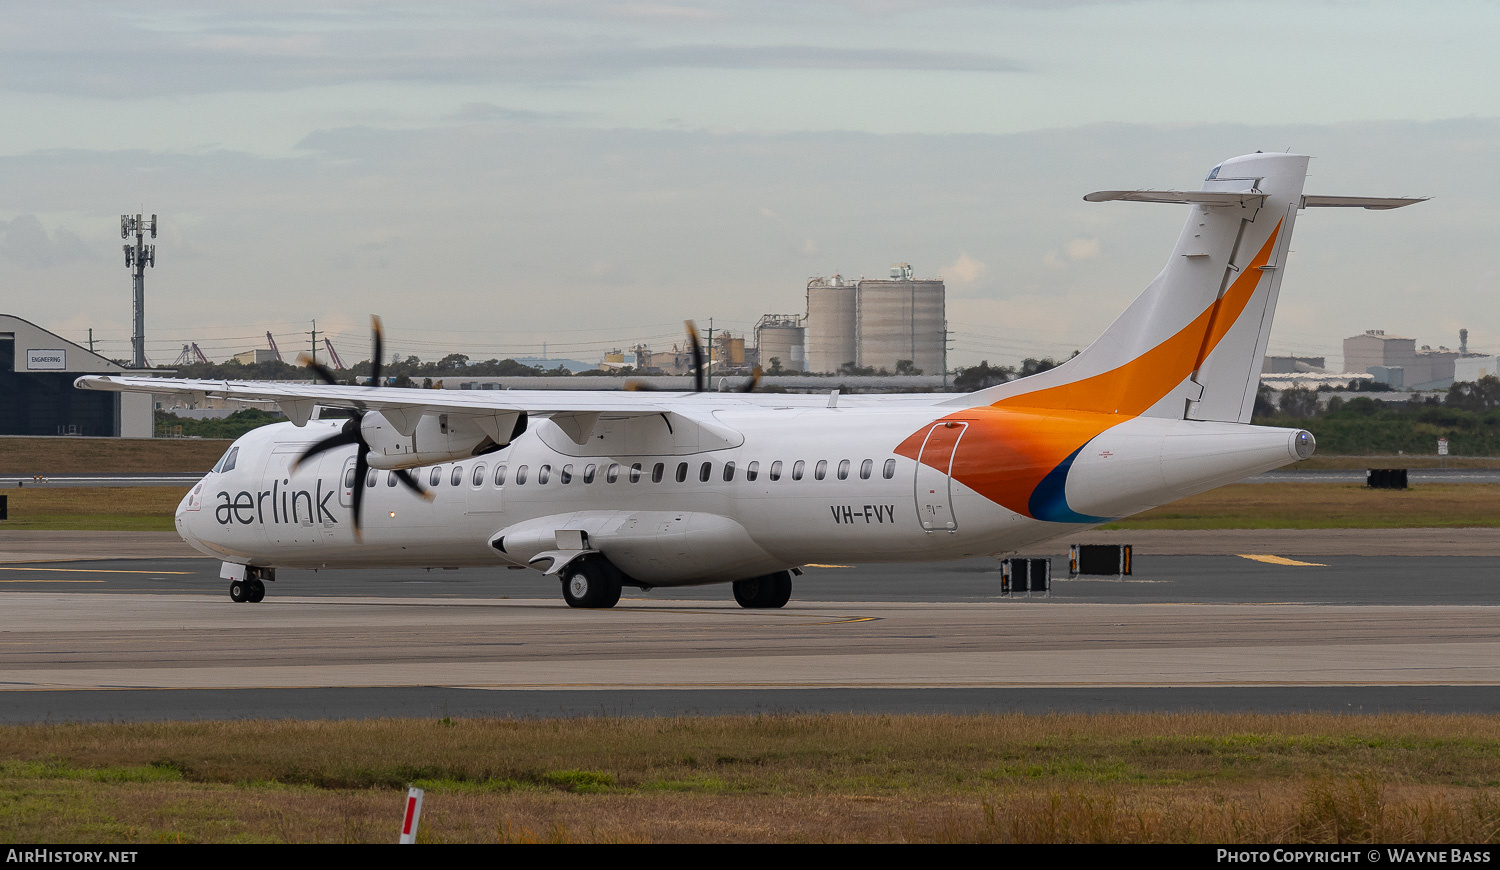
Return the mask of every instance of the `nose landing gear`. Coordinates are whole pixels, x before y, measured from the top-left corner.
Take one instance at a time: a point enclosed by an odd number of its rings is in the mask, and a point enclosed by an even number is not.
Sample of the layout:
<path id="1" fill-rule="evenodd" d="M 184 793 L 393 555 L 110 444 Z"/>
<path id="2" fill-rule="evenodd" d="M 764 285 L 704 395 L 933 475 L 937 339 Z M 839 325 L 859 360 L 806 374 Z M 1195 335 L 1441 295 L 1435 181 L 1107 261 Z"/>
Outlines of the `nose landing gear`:
<path id="1" fill-rule="evenodd" d="M 229 595 L 232 601 L 238 603 L 257 603 L 263 600 L 266 592 L 263 580 L 275 580 L 275 572 L 274 568 L 257 568 L 229 563 L 225 563 L 220 576 L 230 580 Z"/>

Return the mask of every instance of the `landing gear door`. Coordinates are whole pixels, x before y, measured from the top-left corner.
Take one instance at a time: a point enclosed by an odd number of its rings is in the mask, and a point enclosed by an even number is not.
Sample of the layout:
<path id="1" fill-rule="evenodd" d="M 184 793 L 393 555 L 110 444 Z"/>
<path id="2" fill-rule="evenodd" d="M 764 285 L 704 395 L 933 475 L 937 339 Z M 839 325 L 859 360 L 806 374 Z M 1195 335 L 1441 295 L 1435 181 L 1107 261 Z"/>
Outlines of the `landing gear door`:
<path id="1" fill-rule="evenodd" d="M 952 507 L 951 492 L 951 472 L 958 445 L 969 424 L 961 422 L 939 422 L 929 429 L 920 452 L 915 475 L 915 499 L 917 515 L 925 531 L 953 531 L 958 527 Z"/>

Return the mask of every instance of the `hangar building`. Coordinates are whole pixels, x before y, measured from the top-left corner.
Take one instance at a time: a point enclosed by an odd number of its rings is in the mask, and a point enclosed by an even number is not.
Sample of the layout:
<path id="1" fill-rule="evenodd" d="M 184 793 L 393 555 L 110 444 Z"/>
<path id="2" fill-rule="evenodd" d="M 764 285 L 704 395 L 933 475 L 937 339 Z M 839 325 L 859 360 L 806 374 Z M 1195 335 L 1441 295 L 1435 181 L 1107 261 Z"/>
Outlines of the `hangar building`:
<path id="1" fill-rule="evenodd" d="M 0 435 L 65 435 L 151 437 L 153 433 L 153 408 L 151 395 L 76 390 L 73 381 L 83 374 L 126 374 L 126 368 L 16 316 L 0 314 Z"/>

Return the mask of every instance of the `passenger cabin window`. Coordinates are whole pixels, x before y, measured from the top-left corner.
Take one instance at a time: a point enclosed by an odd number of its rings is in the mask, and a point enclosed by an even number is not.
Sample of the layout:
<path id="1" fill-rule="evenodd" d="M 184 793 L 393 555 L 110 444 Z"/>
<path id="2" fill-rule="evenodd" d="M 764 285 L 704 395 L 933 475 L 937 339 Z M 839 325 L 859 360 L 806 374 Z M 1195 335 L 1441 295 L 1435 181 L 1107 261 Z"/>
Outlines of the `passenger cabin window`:
<path id="1" fill-rule="evenodd" d="M 778 481 L 781 477 L 783 465 L 782 461 L 777 460 L 772 463 L 769 470 L 769 479 L 772 481 Z"/>
<path id="2" fill-rule="evenodd" d="M 612 484 L 618 481 L 620 467 L 618 463 L 611 463 L 606 474 L 606 482 Z"/>
<path id="3" fill-rule="evenodd" d="M 660 483 L 664 477 L 664 463 L 659 462 L 654 464 L 652 471 L 651 477 L 652 483 Z"/>
<path id="4" fill-rule="evenodd" d="M 373 487 L 375 484 L 379 473 L 374 469 L 370 469 L 367 473 L 365 483 L 366 487 Z"/>
<path id="5" fill-rule="evenodd" d="M 442 467 L 434 467 L 431 472 L 429 482 L 429 487 L 436 487 L 441 484 L 442 476 Z"/>
<path id="6" fill-rule="evenodd" d="M 345 489 L 353 488 L 355 484 L 355 468 L 351 465 L 346 471 L 343 485 Z"/>
<path id="7" fill-rule="evenodd" d="M 730 482 L 733 480 L 735 471 L 735 464 L 733 461 L 729 461 L 724 464 L 723 475 L 723 480 L 726 482 Z"/>
<path id="8" fill-rule="evenodd" d="M 516 471 L 515 477 L 514 481 L 516 485 L 525 485 L 528 475 L 528 465 L 521 465 Z"/>
<path id="9" fill-rule="evenodd" d="M 471 482 L 474 487 L 479 487 L 483 485 L 485 478 L 485 474 L 486 466 L 482 463 L 476 465 L 472 474 Z"/>
<path id="10" fill-rule="evenodd" d="M 386 485 L 389 487 L 394 487 L 397 483 L 398 472 L 394 471 L 388 471 L 387 474 Z"/>
<path id="11" fill-rule="evenodd" d="M 596 464 L 588 464 L 585 468 L 583 475 L 583 480 L 584 484 L 592 484 L 595 480 L 597 468 Z"/>
<path id="12" fill-rule="evenodd" d="M 550 464 L 544 464 L 539 467 L 537 478 L 538 485 L 544 485 L 548 483 L 550 478 L 551 470 Z"/>
<path id="13" fill-rule="evenodd" d="M 494 485 L 498 487 L 503 486 L 505 483 L 507 467 L 504 463 L 496 466 L 494 478 Z"/>
<path id="14" fill-rule="evenodd" d="M 456 465 L 453 468 L 450 479 L 450 485 L 455 486 L 459 486 L 462 484 L 463 476 L 463 470 L 462 466 Z"/>
<path id="15" fill-rule="evenodd" d="M 567 464 L 562 467 L 560 474 L 560 483 L 565 485 L 571 483 L 573 474 L 572 473 L 572 464 Z"/>
<path id="16" fill-rule="evenodd" d="M 799 460 L 794 463 L 792 471 L 792 480 L 799 481 L 803 478 L 805 466 L 805 461 Z"/>
<path id="17" fill-rule="evenodd" d="M 861 463 L 860 472 L 860 477 L 862 480 L 866 480 L 870 478 L 873 470 L 873 460 L 867 459 Z"/>
<path id="18" fill-rule="evenodd" d="M 883 469 L 883 477 L 886 479 L 890 479 L 894 477 L 896 466 L 896 460 L 892 459 L 889 459 L 885 461 Z"/>
<path id="19" fill-rule="evenodd" d="M 686 480 L 688 471 L 688 463 L 684 462 L 680 462 L 677 467 L 675 474 L 675 481 L 682 484 Z"/>
<path id="20" fill-rule="evenodd" d="M 640 482 L 639 481 L 641 477 L 642 465 L 641 463 L 633 463 L 630 469 L 629 480 L 632 483 Z"/>
<path id="21" fill-rule="evenodd" d="M 848 478 L 851 463 L 848 459 L 840 461 L 838 466 L 837 475 L 839 480 L 844 480 Z"/>
<path id="22" fill-rule="evenodd" d="M 826 477 L 827 467 L 827 460 L 820 460 L 816 463 L 814 476 L 816 480 L 822 480 Z"/>
<path id="23" fill-rule="evenodd" d="M 712 462 L 703 462 L 700 467 L 699 474 L 699 478 L 700 482 L 708 482 L 711 477 Z"/>
<path id="24" fill-rule="evenodd" d="M 759 471 L 759 461 L 752 461 L 746 465 L 746 481 L 754 481 L 757 479 Z"/>

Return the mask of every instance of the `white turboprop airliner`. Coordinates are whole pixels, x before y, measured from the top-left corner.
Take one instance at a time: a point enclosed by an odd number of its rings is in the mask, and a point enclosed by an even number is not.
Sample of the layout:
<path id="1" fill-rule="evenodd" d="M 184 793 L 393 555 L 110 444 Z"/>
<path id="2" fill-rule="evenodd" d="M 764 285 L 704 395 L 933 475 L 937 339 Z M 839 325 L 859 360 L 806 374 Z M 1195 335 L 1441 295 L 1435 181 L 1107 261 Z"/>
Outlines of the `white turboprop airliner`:
<path id="1" fill-rule="evenodd" d="M 175 512 L 178 531 L 193 547 L 220 560 L 235 601 L 260 601 L 277 568 L 500 565 L 532 568 L 559 577 L 568 605 L 610 608 L 627 585 L 640 588 L 732 582 L 736 600 L 744 607 L 780 607 L 788 601 L 797 566 L 819 561 L 882 562 L 945 560 L 1015 551 L 1308 457 L 1315 441 L 1306 431 L 1248 426 L 1295 219 L 1303 207 L 1393 208 L 1421 200 L 1304 196 L 1307 156 L 1255 153 L 1214 166 L 1200 191 L 1103 191 L 1084 199 L 1189 204 L 1189 218 L 1163 271 L 1093 345 L 1052 371 L 965 395 L 803 396 L 739 393 L 459 391 L 98 376 L 80 377 L 78 388 L 277 401 L 291 420 L 243 435 Z M 351 409 L 353 419 L 317 420 L 319 407 Z"/>

